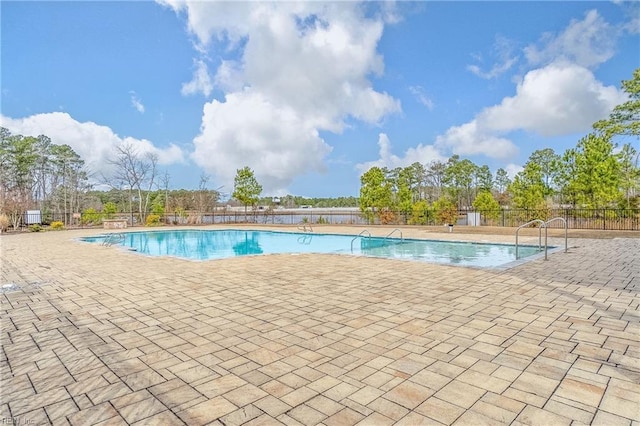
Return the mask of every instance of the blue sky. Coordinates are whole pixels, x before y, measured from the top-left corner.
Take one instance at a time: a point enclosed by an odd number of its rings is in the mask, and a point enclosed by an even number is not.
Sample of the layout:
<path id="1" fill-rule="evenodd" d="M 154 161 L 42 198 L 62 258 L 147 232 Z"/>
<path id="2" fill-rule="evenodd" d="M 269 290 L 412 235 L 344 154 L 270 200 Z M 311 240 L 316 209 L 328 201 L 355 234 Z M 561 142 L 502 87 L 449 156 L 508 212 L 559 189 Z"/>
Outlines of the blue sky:
<path id="1" fill-rule="evenodd" d="M 341 196 L 358 195 L 360 174 L 373 165 L 395 167 L 446 159 L 454 153 L 497 171 L 500 166 L 515 174 L 534 150 L 550 147 L 560 154 L 589 132 L 592 122 L 607 116 L 612 108 L 626 99 L 619 86 L 640 64 L 640 23 L 637 2 L 316 2 L 229 2 L 170 0 L 123 2 L 1 2 L 1 120 L 13 133 L 51 136 L 54 143 L 71 145 L 96 175 L 110 174 L 108 161 L 118 144 L 130 144 L 139 152 L 156 154 L 161 172 L 168 171 L 174 188 L 196 188 L 203 173 L 210 175 L 209 187 L 231 193 L 236 169 L 251 166 L 268 195 Z"/>

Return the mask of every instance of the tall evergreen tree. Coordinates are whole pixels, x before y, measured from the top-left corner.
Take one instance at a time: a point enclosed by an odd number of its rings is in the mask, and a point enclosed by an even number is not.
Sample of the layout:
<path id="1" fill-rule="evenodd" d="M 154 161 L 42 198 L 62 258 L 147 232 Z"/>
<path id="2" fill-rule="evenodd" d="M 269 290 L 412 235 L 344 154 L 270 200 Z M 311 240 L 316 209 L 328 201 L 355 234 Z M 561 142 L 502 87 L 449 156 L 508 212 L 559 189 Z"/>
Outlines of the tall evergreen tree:
<path id="1" fill-rule="evenodd" d="M 506 191 L 511 181 L 506 170 L 502 168 L 500 168 L 496 171 L 496 175 L 494 183 L 494 187 L 497 192 L 501 194 Z"/>
<path id="2" fill-rule="evenodd" d="M 632 79 L 622 81 L 621 86 L 623 91 L 629 95 L 629 99 L 625 102 L 615 107 L 608 119 L 598 121 L 594 125 L 594 129 L 599 133 L 607 137 L 620 136 L 631 136 L 636 138 L 640 136 L 640 67 L 634 70 Z"/>
<path id="3" fill-rule="evenodd" d="M 244 168 L 238 169 L 234 180 L 234 190 L 232 196 L 243 204 L 245 208 L 245 219 L 246 221 L 247 207 L 249 205 L 255 205 L 257 202 L 262 191 L 262 187 L 258 182 L 255 177 L 253 170 L 246 166 Z"/>
<path id="4" fill-rule="evenodd" d="M 575 176 L 573 176 L 572 183 L 578 194 L 578 202 L 587 207 L 593 208 L 610 207 L 614 201 L 620 198 L 620 165 L 613 151 L 614 147 L 608 137 L 591 133 L 579 141 L 575 153 Z"/>
<path id="5" fill-rule="evenodd" d="M 529 158 L 529 161 L 538 164 L 542 177 L 543 185 L 544 183 L 545 196 L 551 196 L 554 192 L 553 186 L 555 178 L 559 172 L 560 164 L 560 156 L 555 153 L 553 149 L 549 148 L 534 151 Z"/>
<path id="6" fill-rule="evenodd" d="M 509 186 L 509 191 L 512 197 L 512 201 L 515 207 L 526 209 L 539 209 L 545 206 L 545 187 L 543 181 L 543 176 L 539 164 L 532 162 L 527 162 L 523 170 L 516 175 L 513 181 Z"/>
<path id="7" fill-rule="evenodd" d="M 476 168 L 475 179 L 476 192 L 479 193 L 485 191 L 491 191 L 493 184 L 493 178 L 490 170 L 487 165 L 483 165 L 483 166 Z"/>
<path id="8" fill-rule="evenodd" d="M 385 174 L 384 170 L 378 167 L 373 167 L 361 176 L 361 185 L 359 202 L 360 208 L 367 220 L 371 222 L 375 215 L 379 215 L 380 211 L 391 208 L 393 201 L 393 196 L 392 185 Z"/>
<path id="9" fill-rule="evenodd" d="M 444 175 L 444 181 L 450 194 L 452 199 L 457 203 L 459 208 L 471 206 L 473 194 L 473 190 L 474 177 L 476 173 L 477 167 L 474 163 L 467 159 L 460 160 L 459 155 L 454 155 L 448 160 Z"/>
<path id="10" fill-rule="evenodd" d="M 636 206 L 638 202 L 634 199 L 637 197 L 637 192 L 640 188 L 640 179 L 639 154 L 630 144 L 625 144 L 618 155 L 620 167 L 620 174 L 621 188 L 623 192 L 624 198 L 621 205 L 626 208 L 632 208 Z"/>

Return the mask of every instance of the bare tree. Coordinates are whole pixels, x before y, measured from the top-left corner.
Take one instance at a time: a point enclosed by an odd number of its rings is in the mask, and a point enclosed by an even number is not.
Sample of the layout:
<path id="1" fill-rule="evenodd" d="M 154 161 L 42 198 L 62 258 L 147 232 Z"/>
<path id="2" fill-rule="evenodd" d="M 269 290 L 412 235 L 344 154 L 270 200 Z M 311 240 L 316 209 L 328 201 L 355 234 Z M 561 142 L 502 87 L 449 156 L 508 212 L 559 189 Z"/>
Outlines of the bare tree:
<path id="1" fill-rule="evenodd" d="M 90 187 L 88 184 L 88 172 L 85 167 L 84 162 L 76 152 L 68 145 L 51 145 L 51 167 L 52 171 L 51 188 L 51 192 L 55 201 L 55 208 L 58 213 L 63 213 L 65 226 L 69 224 L 69 213 L 80 211 L 80 194 L 87 191 Z"/>
<path id="2" fill-rule="evenodd" d="M 45 208 L 44 204 L 49 195 L 47 186 L 51 173 L 51 155 L 52 143 L 50 138 L 44 135 L 39 135 L 35 144 L 37 158 L 34 167 L 34 173 L 35 184 L 34 197 L 41 211 Z"/>
<path id="3" fill-rule="evenodd" d="M 38 157 L 36 147 L 37 139 L 29 136 L 13 135 L 6 129 L 2 128 L 0 132 L 0 196 L 0 211 L 9 217 L 15 230 L 18 227 L 23 213 L 33 205 L 33 196 L 36 183 L 34 176 Z"/>
<path id="4" fill-rule="evenodd" d="M 130 209 L 133 210 L 133 205 L 134 197 L 138 207 L 138 211 L 141 223 L 145 221 L 150 201 L 150 193 L 152 189 L 156 178 L 157 168 L 157 155 L 152 153 L 147 153 L 143 155 L 139 154 L 132 144 L 128 143 L 124 143 L 116 147 L 116 157 L 108 162 L 115 166 L 116 170 L 113 178 L 120 187 L 125 187 L 129 192 L 129 201 Z"/>
<path id="5" fill-rule="evenodd" d="M 207 185 L 210 179 L 209 175 L 202 173 L 200 179 L 198 190 L 194 195 L 194 202 L 197 212 L 196 223 L 198 224 L 202 223 L 204 213 L 213 211 L 219 198 L 219 192 L 216 190 L 211 190 L 207 189 Z"/>
<path id="6" fill-rule="evenodd" d="M 443 161 L 433 160 L 428 166 L 425 172 L 425 182 L 429 196 L 424 196 L 431 201 L 435 201 L 441 197 L 444 185 L 446 165 Z"/>
<path id="7" fill-rule="evenodd" d="M 168 216 L 167 216 L 169 212 L 169 194 L 170 174 L 166 170 L 160 179 L 160 182 L 164 191 L 164 209 L 165 221 Z"/>

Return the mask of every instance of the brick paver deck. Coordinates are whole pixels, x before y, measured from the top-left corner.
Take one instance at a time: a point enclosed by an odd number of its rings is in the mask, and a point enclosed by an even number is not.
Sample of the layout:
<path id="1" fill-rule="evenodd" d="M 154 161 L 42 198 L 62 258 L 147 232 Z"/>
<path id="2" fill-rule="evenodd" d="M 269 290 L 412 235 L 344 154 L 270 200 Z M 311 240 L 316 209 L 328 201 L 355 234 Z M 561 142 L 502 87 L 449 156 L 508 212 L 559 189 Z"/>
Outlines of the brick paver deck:
<path id="1" fill-rule="evenodd" d="M 148 257 L 111 247 L 79 243 L 71 239 L 101 231 L 69 231 L 0 236 L 2 271 L 0 285 L 15 284 L 19 289 L 1 294 L 0 419 L 4 424 L 108 425 L 300 424 L 349 425 L 488 424 L 567 425 L 571 424 L 638 425 L 640 420 L 640 238 L 571 240 L 571 252 L 551 254 L 548 262 L 538 259 L 504 271 L 476 269 L 391 260 L 330 255 L 274 255 L 201 262 Z M 421 231 L 406 229 L 405 236 L 426 237 Z"/>

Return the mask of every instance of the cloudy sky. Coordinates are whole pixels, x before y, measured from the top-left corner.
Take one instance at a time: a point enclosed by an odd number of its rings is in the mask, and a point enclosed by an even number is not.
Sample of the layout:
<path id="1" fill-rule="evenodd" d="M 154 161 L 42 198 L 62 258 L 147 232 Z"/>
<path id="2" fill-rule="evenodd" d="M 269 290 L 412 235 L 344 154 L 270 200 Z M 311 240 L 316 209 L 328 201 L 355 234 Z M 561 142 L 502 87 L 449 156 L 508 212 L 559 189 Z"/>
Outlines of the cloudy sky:
<path id="1" fill-rule="evenodd" d="M 374 165 L 392 167 L 443 160 L 455 154 L 496 170 L 500 167 L 516 173 L 534 150 L 550 147 L 560 154 L 589 132 L 593 121 L 607 117 L 612 108 L 626 99 L 618 87 L 640 64 L 640 23 L 638 2 L 319 2 L 233 2 L 163 0 L 121 2 L 3 2 L 1 14 L 1 125 L 20 135 L 48 134 L 56 144 L 70 144 L 96 174 L 102 173 L 117 144 L 130 143 L 141 153 L 157 153 L 161 170 L 169 171 L 173 188 L 195 188 L 203 172 L 211 176 L 210 186 L 231 193 L 236 169 L 250 166 L 268 195 L 339 196 L 358 195 L 361 173 Z"/>

